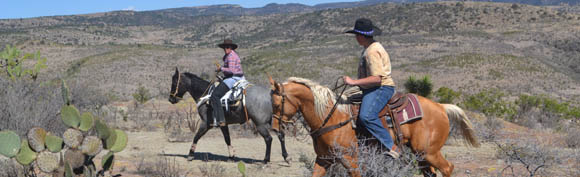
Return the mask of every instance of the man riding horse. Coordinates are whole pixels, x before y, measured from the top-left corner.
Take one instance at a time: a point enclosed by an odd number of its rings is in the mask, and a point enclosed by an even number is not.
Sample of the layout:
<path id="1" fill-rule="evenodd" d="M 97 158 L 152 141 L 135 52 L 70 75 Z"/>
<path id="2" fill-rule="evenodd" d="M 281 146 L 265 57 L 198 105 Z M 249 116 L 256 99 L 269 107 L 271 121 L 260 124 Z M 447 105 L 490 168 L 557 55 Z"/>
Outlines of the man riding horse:
<path id="1" fill-rule="evenodd" d="M 245 79 L 242 68 L 241 61 L 239 57 L 235 51 L 239 45 L 233 43 L 231 39 L 225 39 L 223 43 L 217 45 L 222 48 L 225 54 L 222 59 L 224 63 L 221 67 L 217 66 L 216 72 L 220 72 L 220 71 L 224 73 L 224 78 L 215 89 L 214 89 L 210 98 L 210 102 L 213 110 L 213 114 L 214 120 L 218 120 L 212 125 L 217 126 L 226 126 L 224 111 L 222 108 L 220 100 L 233 86 L 237 81 Z"/>
<path id="2" fill-rule="evenodd" d="M 370 20 L 365 18 L 356 19 L 354 29 L 346 32 L 354 34 L 359 45 L 365 47 L 360 58 L 358 70 L 358 80 L 351 79 L 349 76 L 344 76 L 344 82 L 349 85 L 355 85 L 360 87 L 363 92 L 363 97 L 360 109 L 359 116 L 360 123 L 385 147 L 389 150 L 385 153 L 397 159 L 399 155 L 395 150 L 394 142 L 389 133 L 382 125 L 379 114 L 393 95 L 395 90 L 395 84 L 391 76 L 391 67 L 389 55 L 381 44 L 373 39 L 373 36 L 380 35 L 381 31 L 378 27 L 374 26 Z"/>

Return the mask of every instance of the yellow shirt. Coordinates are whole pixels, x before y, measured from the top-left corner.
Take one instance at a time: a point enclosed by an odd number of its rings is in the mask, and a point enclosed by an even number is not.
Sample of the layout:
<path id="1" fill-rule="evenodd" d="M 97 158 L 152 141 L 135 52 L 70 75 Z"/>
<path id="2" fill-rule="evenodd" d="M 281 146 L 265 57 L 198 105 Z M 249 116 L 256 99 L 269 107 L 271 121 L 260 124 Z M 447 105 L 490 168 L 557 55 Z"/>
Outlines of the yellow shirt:
<path id="1" fill-rule="evenodd" d="M 391 67 L 390 58 L 388 54 L 382 45 L 378 42 L 374 42 L 364 50 L 361 56 L 361 59 L 359 63 L 358 75 L 359 79 L 368 77 L 369 76 L 378 76 L 381 78 L 381 82 L 380 86 L 395 86 L 394 81 L 391 76 Z M 378 86 L 380 85 L 368 85 L 366 86 L 361 86 L 361 88 L 366 89 Z"/>

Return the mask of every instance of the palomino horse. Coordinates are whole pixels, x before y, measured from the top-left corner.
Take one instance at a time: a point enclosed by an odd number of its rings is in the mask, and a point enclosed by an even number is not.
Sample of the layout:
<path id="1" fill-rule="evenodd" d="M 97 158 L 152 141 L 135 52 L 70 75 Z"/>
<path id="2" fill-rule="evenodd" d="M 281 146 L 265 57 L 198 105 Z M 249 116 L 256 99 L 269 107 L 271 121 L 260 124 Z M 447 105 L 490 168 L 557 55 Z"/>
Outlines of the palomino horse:
<path id="1" fill-rule="evenodd" d="M 266 145 L 266 151 L 264 163 L 270 162 L 270 157 L 272 138 L 269 132 L 272 120 L 272 111 L 270 95 L 270 91 L 267 87 L 261 86 L 251 86 L 246 89 L 246 101 L 247 115 L 242 108 L 230 111 L 225 111 L 226 123 L 228 124 L 243 123 L 247 120 L 252 120 L 256 127 L 260 135 L 264 138 Z M 193 74 L 187 72 L 183 73 L 179 73 L 177 67 L 172 77 L 171 92 L 169 100 L 172 104 L 178 103 L 186 92 L 187 92 L 198 102 L 208 88 L 211 83 Z M 198 113 L 202 121 L 199 128 L 196 133 L 190 150 L 188 156 L 188 160 L 193 160 L 195 150 L 199 139 L 211 128 L 209 119 L 212 113 L 211 108 L 207 102 L 198 106 Z M 228 146 L 230 158 L 234 158 L 234 151 L 230 139 L 228 126 L 220 127 L 224 137 L 225 141 Z M 290 161 L 285 145 L 284 134 L 280 129 L 277 134 L 281 144 L 283 158 L 289 163 Z"/>
<path id="2" fill-rule="evenodd" d="M 283 120 L 287 120 L 300 110 L 311 131 L 315 151 L 317 155 L 313 173 L 314 177 L 323 176 L 328 168 L 336 161 L 340 163 L 349 170 L 350 176 L 361 176 L 358 167 L 356 153 L 348 153 L 334 154 L 334 150 L 355 148 L 352 152 L 356 152 L 358 139 L 351 123 L 346 123 L 352 118 L 351 105 L 344 99 L 339 99 L 335 111 L 331 113 L 336 97 L 331 90 L 307 79 L 291 77 L 286 83 L 279 84 L 269 77 L 272 91 L 272 105 L 275 116 L 279 116 Z M 445 159 L 440 150 L 448 138 L 450 127 L 450 120 L 459 125 L 464 139 L 470 144 L 476 147 L 479 146 L 470 122 L 462 109 L 454 105 L 448 104 L 440 104 L 423 97 L 419 97 L 419 101 L 424 114 L 423 118 L 400 126 L 403 133 L 403 143 L 409 146 L 415 153 L 423 154 L 424 161 L 418 164 L 423 167 L 422 171 L 425 176 L 432 176 L 436 175 L 434 167 L 438 169 L 445 177 L 449 177 L 452 173 L 454 165 Z M 314 132 L 333 125 L 337 128 L 317 136 Z M 329 118 L 326 126 L 322 127 L 325 118 Z M 391 129 L 391 137 L 395 138 Z"/>

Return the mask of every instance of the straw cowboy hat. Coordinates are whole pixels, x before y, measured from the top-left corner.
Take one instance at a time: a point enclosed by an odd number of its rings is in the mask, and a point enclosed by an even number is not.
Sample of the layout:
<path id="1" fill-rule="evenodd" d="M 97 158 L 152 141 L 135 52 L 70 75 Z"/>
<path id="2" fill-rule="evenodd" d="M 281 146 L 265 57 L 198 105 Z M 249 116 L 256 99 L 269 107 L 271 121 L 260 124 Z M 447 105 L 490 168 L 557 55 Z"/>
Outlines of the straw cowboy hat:
<path id="1" fill-rule="evenodd" d="M 360 35 L 369 36 L 376 36 L 381 34 L 383 32 L 379 28 L 373 25 L 371 20 L 364 18 L 360 18 L 356 20 L 355 25 L 353 30 L 346 31 L 345 33 L 360 34 Z"/>
<path id="2" fill-rule="evenodd" d="M 238 45 L 233 43 L 231 39 L 225 39 L 223 43 L 219 44 L 218 43 L 218 47 L 223 48 L 229 47 L 233 50 L 235 50 L 238 46 Z"/>

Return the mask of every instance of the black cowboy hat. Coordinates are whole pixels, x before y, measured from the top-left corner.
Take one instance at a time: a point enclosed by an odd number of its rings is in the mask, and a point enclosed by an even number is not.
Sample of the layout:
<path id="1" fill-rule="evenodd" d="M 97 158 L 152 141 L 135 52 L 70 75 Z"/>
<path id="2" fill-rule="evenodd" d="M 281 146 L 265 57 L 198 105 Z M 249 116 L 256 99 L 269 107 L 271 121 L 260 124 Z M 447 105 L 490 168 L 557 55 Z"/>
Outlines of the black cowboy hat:
<path id="1" fill-rule="evenodd" d="M 217 45 L 221 48 L 225 48 L 229 46 L 232 50 L 235 50 L 238 46 L 238 45 L 233 43 L 231 39 L 225 39 L 223 43 Z"/>
<path id="2" fill-rule="evenodd" d="M 356 20 L 355 25 L 353 30 L 346 31 L 345 33 L 360 34 L 366 36 L 376 36 L 381 34 L 383 32 L 379 28 L 373 25 L 371 20 L 364 18 L 360 18 Z"/>

